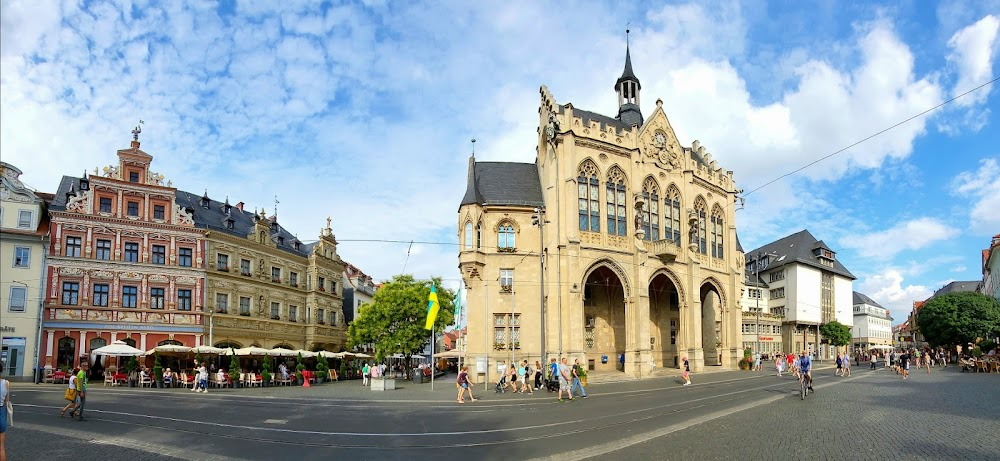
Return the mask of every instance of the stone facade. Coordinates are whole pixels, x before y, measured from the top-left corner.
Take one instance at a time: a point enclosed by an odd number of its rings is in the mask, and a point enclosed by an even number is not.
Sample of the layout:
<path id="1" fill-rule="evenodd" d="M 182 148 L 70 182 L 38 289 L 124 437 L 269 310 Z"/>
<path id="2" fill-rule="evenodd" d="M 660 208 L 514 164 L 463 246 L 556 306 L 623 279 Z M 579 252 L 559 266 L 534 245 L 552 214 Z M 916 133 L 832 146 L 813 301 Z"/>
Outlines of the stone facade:
<path id="1" fill-rule="evenodd" d="M 206 272 L 207 294 L 206 303 L 209 313 L 208 336 L 212 345 L 219 347 L 236 347 L 257 346 L 267 348 L 281 347 L 295 349 L 340 351 L 346 346 L 345 326 L 341 309 L 342 301 L 339 282 L 342 276 L 344 265 L 337 254 L 335 237 L 329 227 L 322 229 L 316 243 L 306 245 L 287 235 L 288 240 L 274 217 L 269 218 L 215 202 L 205 201 L 208 208 L 218 207 L 231 217 L 237 213 L 252 216 L 253 226 L 245 236 L 231 234 L 221 230 L 206 230 L 209 264 Z M 196 223 L 200 220 L 196 208 Z"/>
<path id="2" fill-rule="evenodd" d="M 648 376 L 654 367 L 675 367 L 682 356 L 687 356 L 695 372 L 709 366 L 735 367 L 741 347 L 739 302 L 744 282 L 744 260 L 736 234 L 734 203 L 738 192 L 731 171 L 722 170 L 697 140 L 689 147 L 681 146 L 659 100 L 649 118 L 639 113 L 639 86 L 627 52 L 625 72 L 616 85 L 620 107 L 618 117 L 612 118 L 558 103 L 546 87 L 541 87 L 536 164 L 470 161 L 468 187 L 458 213 L 459 265 L 467 292 L 468 357 L 480 379 L 493 379 L 498 360 L 540 360 L 558 356 L 577 358 L 597 370 L 622 370 L 633 377 Z M 541 217 L 541 229 L 532 223 Z"/>
<path id="3" fill-rule="evenodd" d="M 45 300 L 43 359 L 44 365 L 74 367 L 92 350 L 117 340 L 123 340 L 144 351 L 165 342 L 190 346 L 201 345 L 204 327 L 202 303 L 204 286 L 205 252 L 204 234 L 194 225 L 191 213 L 177 205 L 177 190 L 150 169 L 153 157 L 140 149 L 138 140 L 134 139 L 130 148 L 117 151 L 118 162 L 83 178 L 64 177 L 50 207 L 51 224 Z"/>
<path id="4" fill-rule="evenodd" d="M 43 295 L 44 285 L 45 252 L 48 235 L 48 219 L 45 200 L 42 196 L 27 188 L 19 179 L 21 171 L 12 165 L 0 161 L 0 268 L 0 335 L 2 347 L 0 358 L 5 366 L 3 377 L 14 380 L 31 379 L 37 362 L 40 299 Z"/>

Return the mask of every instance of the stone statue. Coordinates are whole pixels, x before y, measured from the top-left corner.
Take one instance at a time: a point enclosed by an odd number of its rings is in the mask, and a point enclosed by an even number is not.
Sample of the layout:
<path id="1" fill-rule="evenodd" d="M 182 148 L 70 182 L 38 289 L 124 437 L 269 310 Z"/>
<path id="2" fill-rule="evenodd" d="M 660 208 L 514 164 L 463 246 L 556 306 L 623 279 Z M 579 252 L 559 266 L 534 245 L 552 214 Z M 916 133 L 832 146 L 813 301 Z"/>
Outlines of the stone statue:
<path id="1" fill-rule="evenodd" d="M 635 220 L 634 218 L 635 228 L 636 232 L 643 230 L 644 224 L 644 217 L 641 208 L 637 208 L 636 213 Z"/>

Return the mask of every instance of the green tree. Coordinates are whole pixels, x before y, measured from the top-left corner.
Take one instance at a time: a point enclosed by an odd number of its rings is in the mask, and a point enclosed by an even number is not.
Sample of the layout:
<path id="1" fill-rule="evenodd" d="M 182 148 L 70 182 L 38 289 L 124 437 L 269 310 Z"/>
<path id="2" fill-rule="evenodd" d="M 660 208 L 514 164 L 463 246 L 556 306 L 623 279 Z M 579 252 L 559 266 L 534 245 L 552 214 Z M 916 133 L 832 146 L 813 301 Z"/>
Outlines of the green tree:
<path id="1" fill-rule="evenodd" d="M 437 288 L 437 296 L 440 308 L 434 324 L 436 331 L 443 332 L 446 326 L 452 324 L 454 319 L 453 292 L 442 287 L 440 278 L 434 278 L 430 281 L 418 281 L 409 275 L 397 275 L 390 281 L 384 284 L 376 291 L 372 302 L 361 307 L 358 316 L 350 325 L 348 331 L 349 340 L 352 347 L 364 344 L 373 344 L 375 348 L 375 359 L 380 362 L 389 355 L 401 353 L 408 358 L 414 353 L 422 350 L 429 342 L 430 332 L 424 329 L 427 318 L 428 297 L 433 283 Z"/>
<path id="2" fill-rule="evenodd" d="M 837 321 L 832 321 L 820 326 L 820 333 L 829 343 L 839 347 L 847 346 L 851 342 L 852 336 L 850 331 L 850 327 L 842 324 Z"/>
<path id="3" fill-rule="evenodd" d="M 236 383 L 238 382 L 240 375 L 240 367 L 238 359 L 234 348 L 231 348 L 231 354 L 230 368 L 228 374 L 229 378 L 232 383 Z M 234 384 L 233 387 L 237 386 Z"/>
<path id="4" fill-rule="evenodd" d="M 1000 300 L 975 292 L 960 292 L 946 294 L 927 301 L 919 311 L 916 324 L 926 340 L 933 346 L 956 345 L 964 345 L 1000 335 Z"/>

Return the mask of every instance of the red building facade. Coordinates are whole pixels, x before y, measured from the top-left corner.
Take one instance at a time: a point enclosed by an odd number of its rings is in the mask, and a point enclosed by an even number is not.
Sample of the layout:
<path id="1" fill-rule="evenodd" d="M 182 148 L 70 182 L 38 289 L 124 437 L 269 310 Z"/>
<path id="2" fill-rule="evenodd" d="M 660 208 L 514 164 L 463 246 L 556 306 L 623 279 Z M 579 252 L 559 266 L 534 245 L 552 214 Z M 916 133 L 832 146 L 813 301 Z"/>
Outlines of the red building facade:
<path id="1" fill-rule="evenodd" d="M 144 351 L 161 344 L 201 345 L 204 330 L 203 299 L 205 272 L 205 244 L 203 232 L 195 228 L 191 211 L 177 205 L 175 188 L 163 183 L 163 176 L 149 170 L 153 157 L 140 149 L 135 130 L 131 147 L 117 151 L 118 162 L 81 178 L 64 176 L 49 209 L 51 220 L 46 294 L 44 302 L 41 366 L 75 366 L 94 349 L 120 339 Z"/>

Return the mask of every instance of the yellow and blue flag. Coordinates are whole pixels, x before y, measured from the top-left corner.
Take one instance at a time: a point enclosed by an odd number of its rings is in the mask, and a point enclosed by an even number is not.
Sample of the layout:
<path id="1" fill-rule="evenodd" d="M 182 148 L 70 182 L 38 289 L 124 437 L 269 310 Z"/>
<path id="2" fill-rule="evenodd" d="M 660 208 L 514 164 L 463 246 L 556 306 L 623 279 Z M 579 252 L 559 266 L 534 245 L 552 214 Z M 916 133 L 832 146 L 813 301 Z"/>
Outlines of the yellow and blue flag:
<path id="1" fill-rule="evenodd" d="M 431 330 L 438 314 L 440 307 L 437 296 L 436 290 L 436 286 L 432 285 L 431 291 L 429 295 L 428 304 L 428 313 L 427 320 L 425 326 L 425 330 Z"/>

